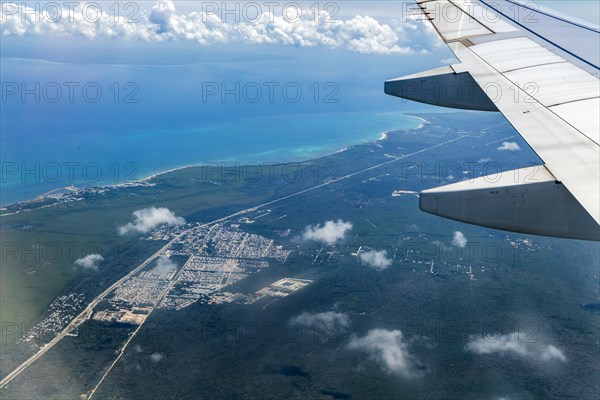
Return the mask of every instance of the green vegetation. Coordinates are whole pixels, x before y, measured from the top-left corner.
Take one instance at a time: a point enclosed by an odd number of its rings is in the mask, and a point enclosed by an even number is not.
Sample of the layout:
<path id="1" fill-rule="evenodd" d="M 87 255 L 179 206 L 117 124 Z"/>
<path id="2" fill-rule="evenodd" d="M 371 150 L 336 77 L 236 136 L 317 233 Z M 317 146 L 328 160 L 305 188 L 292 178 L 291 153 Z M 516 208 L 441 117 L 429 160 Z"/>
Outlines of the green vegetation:
<path id="1" fill-rule="evenodd" d="M 502 170 L 536 160 L 534 153 L 497 154 L 493 143 L 511 134 L 510 126 L 502 125 L 483 131 L 502 122 L 496 115 L 469 114 L 469 131 L 459 132 L 464 113 L 425 115 L 430 122 L 424 129 L 391 133 L 387 140 L 359 146 L 316 160 L 296 165 L 263 166 L 261 178 L 237 168 L 188 168 L 152 178 L 153 186 L 125 187 L 90 196 L 84 200 L 2 217 L 2 242 L 23 242 L 26 249 L 39 242 L 74 240 L 101 244 L 107 255 L 98 272 L 73 270 L 73 260 L 62 259 L 49 265 L 12 258 L 2 264 L 2 319 L 32 323 L 40 319 L 49 303 L 60 293 L 81 292 L 91 299 L 154 252 L 162 243 L 117 235 L 117 227 L 130 221 L 132 211 L 151 206 L 164 206 L 190 222 L 208 222 L 279 198 L 263 208 L 270 213 L 249 223 L 240 222 L 245 231 L 263 235 L 293 251 L 285 263 L 276 263 L 236 284 L 234 289 L 250 294 L 283 277 L 311 279 L 315 282 L 286 298 L 249 305 L 196 303 L 180 311 L 154 310 L 94 397 L 100 399 L 359 398 L 437 399 L 534 398 L 595 398 L 600 392 L 600 367 L 597 361 L 600 323 L 594 305 L 598 300 L 598 245 L 589 243 L 512 234 L 453 222 L 419 212 L 417 198 L 411 192 L 452 181 L 449 165 L 472 166 L 475 177 L 483 170 L 479 159 L 493 152 Z M 21 392 L 32 398 L 72 398 L 93 388 L 132 328 L 87 321 L 76 337 L 67 337 L 1 393 L 3 398 L 18 398 Z M 416 370 L 416 377 L 406 378 L 385 371 L 380 364 L 365 354 L 347 349 L 350 340 L 376 328 L 401 331 Z M 546 365 L 512 355 L 477 355 L 464 349 L 469 340 L 483 334 L 510 334 L 516 331 L 542 343 L 551 343 L 565 353 L 567 361 Z M 345 240 L 330 246 L 300 240 L 306 226 L 341 219 L 354 225 Z M 335 311 L 348 315 L 351 325 L 332 331 L 290 325 L 290 320 L 301 313 Z M 353 253 L 360 247 L 386 251 L 394 263 L 380 272 L 361 263 Z M 14 350 L 15 344 L 3 343 L 3 376 L 18 357 L 7 359 L 5 349 Z M 402 159 L 392 160 L 456 138 L 463 134 L 472 136 Z M 469 241 L 464 249 L 451 244 L 453 233 L 459 229 Z M 388 163 L 341 180 L 334 180 L 384 162 Z M 408 193 L 393 198 L 392 192 L 402 189 Z M 331 184 L 303 191 L 334 179 Z"/>

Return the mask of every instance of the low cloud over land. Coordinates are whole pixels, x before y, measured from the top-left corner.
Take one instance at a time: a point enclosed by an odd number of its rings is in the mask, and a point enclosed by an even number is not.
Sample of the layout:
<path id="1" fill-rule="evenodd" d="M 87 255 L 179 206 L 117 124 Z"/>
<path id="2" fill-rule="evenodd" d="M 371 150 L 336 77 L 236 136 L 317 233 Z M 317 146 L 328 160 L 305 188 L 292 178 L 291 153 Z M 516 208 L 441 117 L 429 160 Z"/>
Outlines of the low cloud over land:
<path id="1" fill-rule="evenodd" d="M 156 266 L 148 272 L 160 275 L 164 275 L 170 271 L 177 269 L 177 264 L 171 260 L 168 256 L 162 255 L 157 258 L 156 262 Z"/>
<path id="2" fill-rule="evenodd" d="M 455 231 L 453 237 L 452 244 L 457 247 L 463 248 L 465 247 L 467 243 L 467 239 L 465 235 L 461 232 L 459 231 Z"/>
<path id="3" fill-rule="evenodd" d="M 514 142 L 509 142 L 503 141 L 505 142 L 502 142 L 501 146 L 497 147 L 497 150 L 502 151 L 519 151 L 522 149 L 521 148 L 518 143 Z"/>
<path id="4" fill-rule="evenodd" d="M 361 252 L 358 257 L 363 264 L 378 270 L 383 270 L 392 265 L 392 260 L 387 257 L 387 251 L 383 250 L 379 251 L 375 250 L 371 250 L 369 251 Z"/>
<path id="5" fill-rule="evenodd" d="M 301 326 L 329 333 L 339 332 L 350 326 L 351 323 L 349 318 L 346 314 L 332 311 L 327 312 L 313 313 L 304 312 L 297 316 L 291 319 L 290 324 L 293 325 Z"/>
<path id="6" fill-rule="evenodd" d="M 545 343 L 540 339 L 527 337 L 530 335 L 524 333 L 514 332 L 515 333 L 497 336 L 485 336 L 478 338 L 471 338 L 470 342 L 466 345 L 466 350 L 478 354 L 487 354 L 510 355 L 538 362 L 564 362 L 567 360 L 563 351 L 553 345 Z"/>
<path id="7" fill-rule="evenodd" d="M 117 232 L 121 235 L 136 233 L 140 233 L 144 234 L 149 232 L 162 225 L 181 225 L 185 223 L 184 219 L 175 215 L 174 213 L 167 208 L 163 207 L 149 207 L 132 212 L 133 217 L 133 221 L 119 227 Z"/>
<path id="8" fill-rule="evenodd" d="M 407 345 L 403 339 L 403 333 L 399 330 L 374 329 L 368 332 L 366 336 L 362 337 L 353 336 L 348 345 L 348 349 L 362 351 L 369 355 L 371 359 L 379 364 L 386 372 L 408 378 L 420 376 L 415 367 L 416 359 L 408 352 Z"/>
<path id="9" fill-rule="evenodd" d="M 97 271 L 99 268 L 99 264 L 105 259 L 99 254 L 89 254 L 82 258 L 77 259 L 74 263 L 76 265 L 83 268 L 84 270 L 88 270 Z"/>
<path id="10" fill-rule="evenodd" d="M 304 231 L 302 237 L 305 240 L 319 241 L 327 244 L 331 244 L 345 239 L 346 235 L 352 228 L 352 223 L 343 221 L 340 219 L 335 222 L 332 220 L 328 221 L 323 225 L 320 224 L 307 226 Z"/>

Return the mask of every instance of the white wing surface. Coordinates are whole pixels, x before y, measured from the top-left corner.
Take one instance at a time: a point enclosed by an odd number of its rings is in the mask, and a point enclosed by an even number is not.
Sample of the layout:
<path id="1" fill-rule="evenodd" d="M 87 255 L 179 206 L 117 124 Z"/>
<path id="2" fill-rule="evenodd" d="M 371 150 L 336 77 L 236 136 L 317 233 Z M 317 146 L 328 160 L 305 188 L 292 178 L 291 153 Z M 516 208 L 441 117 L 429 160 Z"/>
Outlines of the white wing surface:
<path id="1" fill-rule="evenodd" d="M 484 178 L 429 190 L 421 193 L 421 208 L 425 211 L 450 218 L 480 225 L 526 233 L 600 241 L 600 88 L 599 71 L 600 33 L 598 28 L 570 19 L 551 11 L 509 0 L 480 1 L 468 0 L 417 0 L 416 5 L 461 62 L 457 65 L 386 81 L 386 93 L 431 104 L 466 109 L 500 111 L 545 163 L 535 180 L 505 179 L 492 183 Z M 424 88 L 441 88 L 435 97 Z M 459 92 L 447 90 L 448 85 L 459 88 Z"/>

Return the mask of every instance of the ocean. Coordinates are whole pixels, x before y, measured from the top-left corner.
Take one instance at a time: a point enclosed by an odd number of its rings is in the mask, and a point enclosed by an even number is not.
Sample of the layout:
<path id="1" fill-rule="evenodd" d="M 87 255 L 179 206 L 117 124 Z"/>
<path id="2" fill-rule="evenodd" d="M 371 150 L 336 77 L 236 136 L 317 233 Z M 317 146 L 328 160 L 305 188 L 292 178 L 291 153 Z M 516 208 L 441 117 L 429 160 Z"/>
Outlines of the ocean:
<path id="1" fill-rule="evenodd" d="M 217 162 L 231 165 L 253 163 L 292 162 L 307 160 L 337 151 L 350 146 L 379 139 L 385 131 L 416 128 L 422 122 L 417 118 L 393 112 L 332 112 L 326 113 L 242 117 L 227 119 L 210 119 L 193 127 L 169 129 L 163 125 L 159 129 L 153 130 L 146 128 L 138 130 L 128 128 L 122 131 L 117 128 L 95 132 L 88 131 L 81 135 L 71 133 L 38 135 L 35 139 L 20 143 L 18 137 L 4 141 L 2 152 L 1 204 L 4 205 L 33 198 L 49 191 L 66 186 L 92 186 L 117 184 L 134 181 L 162 171 L 183 166 Z"/>

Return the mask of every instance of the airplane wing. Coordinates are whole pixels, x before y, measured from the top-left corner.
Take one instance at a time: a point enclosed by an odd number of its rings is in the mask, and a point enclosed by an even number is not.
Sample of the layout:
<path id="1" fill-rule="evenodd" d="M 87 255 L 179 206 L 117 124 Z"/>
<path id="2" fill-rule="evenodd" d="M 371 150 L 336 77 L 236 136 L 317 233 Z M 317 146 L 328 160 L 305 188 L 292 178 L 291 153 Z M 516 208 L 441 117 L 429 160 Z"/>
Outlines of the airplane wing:
<path id="1" fill-rule="evenodd" d="M 511 0 L 417 0 L 415 6 L 455 54 L 461 63 L 386 81 L 385 93 L 430 104 L 470 110 L 500 111 L 544 162 L 535 172 L 528 168 L 503 173 L 500 178 L 483 177 L 421 192 L 420 206 L 423 211 L 470 223 L 517 232 L 589 240 L 600 240 L 600 31 L 587 23 L 576 21 L 530 3 L 526 4 Z"/>

